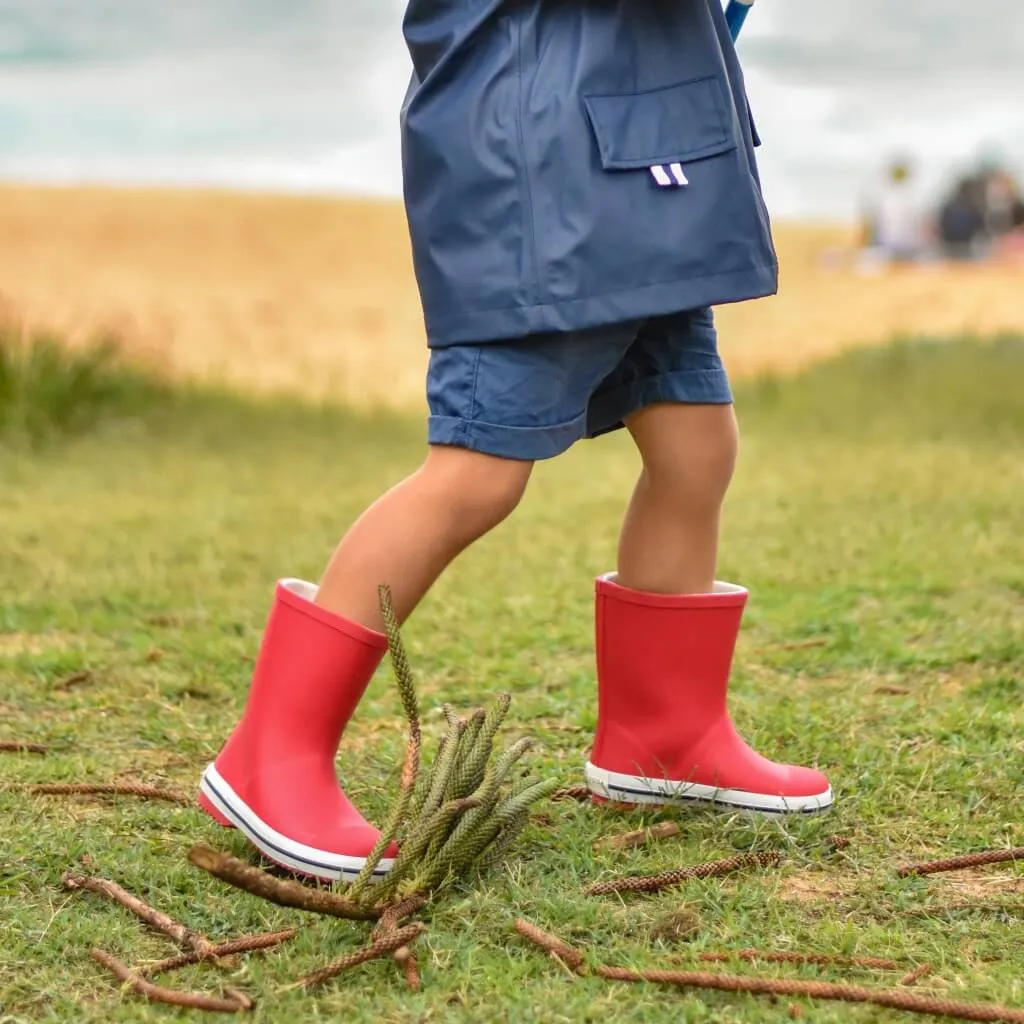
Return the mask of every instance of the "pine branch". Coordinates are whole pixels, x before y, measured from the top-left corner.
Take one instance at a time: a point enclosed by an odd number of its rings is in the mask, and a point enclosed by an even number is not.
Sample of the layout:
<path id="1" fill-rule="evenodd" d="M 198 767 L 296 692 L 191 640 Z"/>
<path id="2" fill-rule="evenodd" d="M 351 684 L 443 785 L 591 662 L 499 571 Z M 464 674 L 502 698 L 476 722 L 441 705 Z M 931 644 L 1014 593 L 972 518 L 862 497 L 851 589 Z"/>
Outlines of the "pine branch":
<path id="1" fill-rule="evenodd" d="M 418 704 L 414 681 L 401 635 L 390 589 L 386 586 L 380 586 L 379 593 L 382 615 L 394 672 L 402 699 L 403 708 L 408 722 L 409 732 L 398 797 L 378 840 L 368 857 L 365 865 L 347 891 L 349 898 L 357 900 L 374 877 L 374 872 L 406 819 L 413 800 L 419 774 L 421 751 L 421 733 Z"/>

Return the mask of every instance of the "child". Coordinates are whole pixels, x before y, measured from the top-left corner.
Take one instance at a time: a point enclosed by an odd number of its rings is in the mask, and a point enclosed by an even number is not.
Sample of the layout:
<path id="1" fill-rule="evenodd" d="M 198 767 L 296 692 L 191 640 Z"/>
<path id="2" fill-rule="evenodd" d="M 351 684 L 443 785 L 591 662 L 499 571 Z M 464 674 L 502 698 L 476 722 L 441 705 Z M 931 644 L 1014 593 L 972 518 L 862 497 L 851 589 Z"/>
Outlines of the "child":
<path id="1" fill-rule="evenodd" d="M 201 805 L 221 823 L 239 826 L 264 855 L 290 868 L 326 879 L 353 877 L 379 836 L 341 792 L 333 762 L 342 733 L 386 649 L 376 598 L 379 583 L 389 583 L 401 619 L 409 615 L 451 560 L 514 511 L 536 460 L 557 456 L 578 440 L 626 426 L 644 464 L 622 530 L 616 572 L 597 580 L 598 728 L 585 776 L 596 797 L 634 803 L 704 802 L 771 812 L 822 810 L 833 800 L 827 779 L 816 771 L 772 763 L 752 751 L 735 732 L 726 709 L 727 680 L 747 591 L 715 580 L 720 508 L 733 471 L 738 439 L 729 384 L 717 352 L 711 305 L 773 294 L 778 268 L 754 159 L 755 140 L 736 57 L 718 0 L 410 0 L 404 28 L 415 69 L 403 116 L 406 203 L 431 352 L 428 381 L 430 447 L 423 466 L 367 510 L 341 542 L 319 587 L 292 579 L 279 583 L 242 722 L 202 781 Z M 390 869 L 392 849 L 377 870 Z"/>

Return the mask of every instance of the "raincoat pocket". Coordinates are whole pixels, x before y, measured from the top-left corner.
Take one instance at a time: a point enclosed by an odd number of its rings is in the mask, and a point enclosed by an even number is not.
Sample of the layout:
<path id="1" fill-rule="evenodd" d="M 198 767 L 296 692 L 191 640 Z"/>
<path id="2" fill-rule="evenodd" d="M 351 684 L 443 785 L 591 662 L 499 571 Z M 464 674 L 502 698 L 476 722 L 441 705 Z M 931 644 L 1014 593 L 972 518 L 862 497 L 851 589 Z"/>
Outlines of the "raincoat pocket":
<path id="1" fill-rule="evenodd" d="M 657 165 L 686 164 L 731 152 L 738 146 L 733 119 L 730 115 L 718 78 L 706 77 L 647 92 L 612 95 L 594 95 L 583 97 L 588 117 L 595 136 L 602 166 L 607 171 L 647 169 Z"/>

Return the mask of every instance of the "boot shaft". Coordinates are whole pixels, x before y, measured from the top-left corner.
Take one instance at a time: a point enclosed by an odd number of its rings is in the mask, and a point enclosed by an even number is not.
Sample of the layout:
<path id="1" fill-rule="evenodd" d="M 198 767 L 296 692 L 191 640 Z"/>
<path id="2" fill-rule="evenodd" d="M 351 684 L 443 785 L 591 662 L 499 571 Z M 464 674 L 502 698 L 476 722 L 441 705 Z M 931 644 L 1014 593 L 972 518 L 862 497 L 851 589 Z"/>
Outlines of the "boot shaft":
<path id="1" fill-rule="evenodd" d="M 278 583 L 253 675 L 246 707 L 241 721 L 217 763 L 237 766 L 236 772 L 245 778 L 256 764 L 276 764 L 302 755 L 331 766 L 345 729 L 388 647 L 384 635 L 335 615 L 313 603 L 317 587 L 304 581 L 287 579 Z"/>
<path id="2" fill-rule="evenodd" d="M 745 589 L 718 583 L 714 594 L 677 596 L 648 594 L 620 587 L 611 576 L 596 581 L 596 638 L 599 703 L 598 729 L 592 759 L 606 768 L 638 774 L 638 766 L 653 774 L 669 767 L 664 761 L 680 750 L 693 749 L 713 727 L 727 717 L 727 690 L 734 652 L 747 597 Z"/>

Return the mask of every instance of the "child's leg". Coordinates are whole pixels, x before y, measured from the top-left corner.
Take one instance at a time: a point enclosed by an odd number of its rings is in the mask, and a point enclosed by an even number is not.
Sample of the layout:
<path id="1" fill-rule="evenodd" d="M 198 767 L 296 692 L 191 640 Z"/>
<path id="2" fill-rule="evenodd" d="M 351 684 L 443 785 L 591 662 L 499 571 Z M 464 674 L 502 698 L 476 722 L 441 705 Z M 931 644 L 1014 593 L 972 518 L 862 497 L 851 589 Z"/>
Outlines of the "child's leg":
<path id="1" fill-rule="evenodd" d="M 618 571 L 597 581 L 596 621 L 599 700 L 598 728 L 586 776 L 597 796 L 630 803 L 704 802 L 735 809 L 806 813 L 827 808 L 833 802 L 828 780 L 815 770 L 769 761 L 745 744 L 730 721 L 727 698 L 731 664 L 747 596 L 743 587 L 715 581 L 720 512 L 734 470 L 738 441 L 730 390 L 718 355 L 710 316 L 700 312 L 651 322 L 605 395 L 595 400 L 598 427 L 609 420 L 625 420 L 644 463 L 621 533 Z"/>
<path id="2" fill-rule="evenodd" d="M 626 420 L 644 464 L 621 532 L 617 573 L 620 584 L 633 590 L 659 594 L 708 594 L 714 586 L 721 507 L 735 467 L 738 444 L 736 419 L 731 405 L 660 404 L 649 406 Z"/>
<path id="3" fill-rule="evenodd" d="M 375 503 L 343 538 L 320 589 L 295 579 L 280 582 L 258 659 L 244 716 L 215 762 L 203 773 L 201 804 L 218 822 L 238 826 L 266 856 L 287 867 L 325 879 L 356 877 L 379 836 L 339 788 L 334 762 L 341 736 L 386 648 L 378 604 L 378 585 L 390 584 L 401 616 L 408 615 L 444 568 L 461 550 L 504 519 L 518 503 L 529 478 L 532 462 L 498 458 L 456 447 L 432 447 L 422 468 Z M 395 852 L 391 850 L 378 870 L 386 871 Z"/>
<path id="4" fill-rule="evenodd" d="M 494 457 L 464 448 L 432 446 L 422 467 L 373 504 L 346 534 L 337 549 L 320 586 L 316 603 L 336 614 L 377 631 L 382 628 L 378 599 L 378 585 L 389 584 L 399 618 L 405 620 L 450 562 L 471 543 L 498 525 L 517 507 L 529 479 L 533 462 Z"/>
<path id="5" fill-rule="evenodd" d="M 202 806 L 221 823 L 238 826 L 268 858 L 320 878 L 352 878 L 380 837 L 341 791 L 334 765 L 340 739 L 386 649 L 378 605 L 378 587 L 389 584 L 400 616 L 406 618 L 447 565 L 467 546 L 501 522 L 521 500 L 534 460 L 558 455 L 586 433 L 588 398 L 631 345 L 637 326 L 626 324 L 576 335 L 557 334 L 482 345 L 451 346 L 432 353 L 428 381 L 430 451 L 423 466 L 368 509 L 340 543 L 320 588 L 298 580 L 283 580 L 278 586 L 242 720 L 202 780 Z M 388 871 L 394 850 L 390 848 L 377 871 Z"/>

